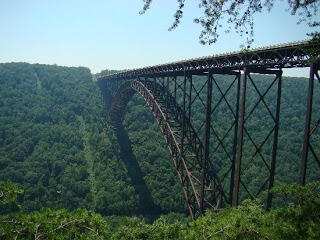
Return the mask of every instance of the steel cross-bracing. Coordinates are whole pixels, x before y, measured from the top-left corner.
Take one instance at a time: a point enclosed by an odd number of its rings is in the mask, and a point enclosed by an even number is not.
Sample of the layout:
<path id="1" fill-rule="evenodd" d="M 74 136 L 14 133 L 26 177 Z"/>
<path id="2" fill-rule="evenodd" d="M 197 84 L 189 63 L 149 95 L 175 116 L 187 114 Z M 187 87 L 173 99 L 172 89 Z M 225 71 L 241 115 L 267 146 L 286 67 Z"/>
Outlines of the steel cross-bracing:
<path id="1" fill-rule="evenodd" d="M 317 119 L 319 109 L 312 109 L 316 86 L 320 84 L 319 72 L 320 66 L 320 42 L 304 41 L 244 51 L 236 52 L 125 71 L 99 77 L 98 81 L 108 112 L 108 125 L 115 130 L 121 126 L 126 106 L 135 93 L 139 93 L 154 116 L 163 135 L 177 173 L 190 214 L 194 218 L 203 214 L 206 208 L 215 210 L 230 205 L 236 206 L 243 198 L 262 198 L 267 209 L 271 207 L 273 195 L 270 191 L 274 184 L 276 168 L 281 106 L 282 82 L 282 69 L 308 67 L 310 72 L 305 113 L 305 122 L 300 171 L 296 173 L 300 178 L 300 184 L 306 184 L 310 162 L 316 162 L 311 166 L 317 166 L 316 178 L 320 180 L 320 153 L 318 148 L 320 119 Z M 259 173 L 263 181 L 259 184 L 259 188 L 250 188 L 246 174 L 253 161 L 258 162 L 261 168 Z M 261 123 L 266 131 L 260 134 L 251 123 L 251 119 L 257 119 L 256 113 L 264 112 Z M 256 75 L 266 75 L 264 87 L 255 80 Z M 194 112 L 199 110 L 204 115 L 195 117 Z M 265 148 L 270 149 L 267 155 Z M 273 95 L 270 99 L 270 91 Z"/>

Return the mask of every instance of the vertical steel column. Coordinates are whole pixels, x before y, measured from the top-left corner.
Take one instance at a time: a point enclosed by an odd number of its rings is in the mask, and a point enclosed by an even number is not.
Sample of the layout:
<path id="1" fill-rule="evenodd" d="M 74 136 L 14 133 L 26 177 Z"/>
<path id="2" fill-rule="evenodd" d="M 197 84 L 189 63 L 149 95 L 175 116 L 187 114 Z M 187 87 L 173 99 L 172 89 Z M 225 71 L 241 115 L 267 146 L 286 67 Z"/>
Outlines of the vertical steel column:
<path id="1" fill-rule="evenodd" d="M 241 111 L 240 127 L 239 140 L 239 146 L 237 160 L 237 167 L 235 179 L 235 190 L 233 198 L 233 206 L 237 206 L 238 204 L 238 200 L 240 183 L 241 165 L 242 154 L 243 146 L 243 137 L 244 127 L 245 113 L 246 93 L 247 76 L 249 73 L 248 69 L 244 66 L 244 75 L 242 89 Z"/>
<path id="2" fill-rule="evenodd" d="M 168 108 L 168 103 L 169 95 L 168 97 L 169 93 L 169 77 L 167 77 L 166 80 L 167 80 L 166 83 L 166 114 L 167 116 Z"/>
<path id="3" fill-rule="evenodd" d="M 240 88 L 241 72 L 239 72 L 239 74 L 237 76 L 237 86 L 236 105 L 236 109 L 234 123 L 235 121 L 234 130 L 233 151 L 232 163 L 231 168 L 231 172 L 229 196 L 229 202 L 232 203 L 232 201 L 234 189 L 235 166 L 237 153 L 238 132 L 238 128 L 239 110 L 239 104 L 240 92 Z"/>
<path id="4" fill-rule="evenodd" d="M 183 156 L 184 152 L 184 143 L 185 133 L 186 117 L 185 119 L 186 113 L 186 80 L 187 82 L 186 70 L 184 66 L 184 74 L 183 91 L 183 108 L 182 125 L 182 129 L 181 146 L 181 153 Z"/>
<path id="5" fill-rule="evenodd" d="M 207 89 L 206 113 L 204 140 L 204 152 L 202 162 L 202 169 L 201 167 L 202 172 L 201 173 L 202 177 L 200 203 L 200 208 L 201 214 L 204 214 L 204 206 L 203 208 L 206 181 L 206 177 L 207 173 L 206 173 L 209 155 L 209 150 L 210 134 L 211 114 L 212 91 L 212 72 L 209 70 L 208 76 Z"/>
<path id="6" fill-rule="evenodd" d="M 192 94 L 192 85 L 193 87 L 192 83 L 193 85 L 192 79 L 192 75 L 190 75 L 189 77 L 188 75 L 189 83 L 189 101 L 188 106 L 189 104 L 189 108 L 188 111 L 189 109 L 188 115 L 190 123 L 191 121 L 191 110 Z"/>
<path id="7" fill-rule="evenodd" d="M 116 92 L 119 86 L 119 82 L 117 81 L 115 81 L 115 92 Z"/>
<path id="8" fill-rule="evenodd" d="M 188 107 L 188 119 L 190 125 L 191 123 L 191 113 L 192 105 L 191 107 L 192 97 L 192 75 L 188 75 L 189 85 L 189 92 Z M 191 130 L 189 127 L 189 131 L 188 133 L 190 137 L 191 140 Z M 191 142 L 187 144 L 192 144 Z"/>
<path id="9" fill-rule="evenodd" d="M 174 98 L 176 103 L 177 101 L 176 97 L 177 89 L 177 78 L 178 77 L 174 76 Z"/>
<path id="10" fill-rule="evenodd" d="M 174 102 L 177 103 L 177 95 L 176 97 L 177 91 L 177 77 L 175 76 L 173 77 L 174 83 Z M 174 115 L 175 119 L 177 117 L 175 112 Z"/>
<path id="11" fill-rule="evenodd" d="M 153 85 L 154 83 L 154 89 L 153 87 L 154 91 L 154 95 L 153 93 L 154 97 L 156 94 L 156 77 L 154 77 L 153 80 L 154 80 Z"/>
<path id="12" fill-rule="evenodd" d="M 280 71 L 277 75 L 278 80 L 277 99 L 276 111 L 275 124 L 274 135 L 272 151 L 272 155 L 270 171 L 269 183 L 267 199 L 267 203 L 266 208 L 269 209 L 272 205 L 272 200 L 273 194 L 269 191 L 272 189 L 274 181 L 275 167 L 276 161 L 276 157 L 278 145 L 278 135 L 279 125 L 280 109 L 281 99 L 281 95 L 282 89 L 281 91 L 282 81 L 282 70 L 280 70 Z"/>
<path id="13" fill-rule="evenodd" d="M 302 156 L 300 170 L 300 184 L 303 185 L 305 184 L 306 171 L 307 165 L 308 155 L 310 140 L 310 128 L 312 113 L 312 109 L 313 95 L 314 81 L 315 65 L 313 62 L 310 66 L 309 84 L 308 91 L 307 103 L 306 118 L 305 123 L 304 140 Z"/>

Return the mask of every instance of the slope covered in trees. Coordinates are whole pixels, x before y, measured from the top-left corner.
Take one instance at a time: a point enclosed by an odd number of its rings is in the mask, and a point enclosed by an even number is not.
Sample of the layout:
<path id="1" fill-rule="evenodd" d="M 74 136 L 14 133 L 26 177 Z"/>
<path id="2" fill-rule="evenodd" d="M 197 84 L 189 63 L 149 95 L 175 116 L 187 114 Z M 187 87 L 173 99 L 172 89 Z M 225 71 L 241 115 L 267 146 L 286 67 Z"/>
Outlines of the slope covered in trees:
<path id="1" fill-rule="evenodd" d="M 72 68 L 43 65 L 32 65 L 25 63 L 0 64 L 0 137 L 0 180 L 6 181 L 10 180 L 19 184 L 24 188 L 24 193 L 21 199 L 22 207 L 28 211 L 48 207 L 56 209 L 65 208 L 72 210 L 80 207 L 94 210 L 104 215 L 126 215 L 147 214 L 145 201 L 154 201 L 154 212 L 184 211 L 184 202 L 181 194 L 176 194 L 175 190 L 180 191 L 173 169 L 164 145 L 150 141 L 145 147 L 143 156 L 135 155 L 136 160 L 129 156 L 120 154 L 120 147 L 117 140 L 111 138 L 103 131 L 104 123 L 103 103 L 100 96 L 100 92 L 92 78 L 89 68 Z M 147 121 L 145 126 L 151 126 L 148 136 L 159 135 L 159 131 L 154 124 L 150 115 L 142 106 L 137 108 Z M 144 165 L 147 158 L 152 159 L 148 165 Z M 135 112 L 133 103 L 131 112 Z M 158 174 L 159 167 L 163 175 Z M 151 172 L 146 177 L 145 172 Z M 147 143 L 148 138 L 144 137 Z"/>
<path id="2" fill-rule="evenodd" d="M 112 136 L 104 123 L 105 113 L 100 91 L 93 79 L 89 69 L 64 67 L 22 63 L 0 64 L 0 181 L 10 180 L 19 184 L 25 190 L 19 200 L 24 211 L 33 211 L 45 207 L 55 209 L 66 208 L 70 210 L 81 208 L 92 210 L 105 216 L 114 215 L 128 216 L 139 215 L 154 217 L 172 212 L 187 213 L 181 189 L 162 136 L 151 114 L 139 96 L 134 96 L 127 107 L 124 122 L 125 130 L 118 136 Z M 281 124 L 279 143 L 276 184 L 297 182 L 303 131 L 306 98 L 307 80 L 299 78 L 283 78 L 283 84 Z M 260 162 L 253 161 L 243 178 L 248 184 L 250 190 L 255 190 L 263 178 L 266 170 Z M 266 123 L 266 111 L 259 105 L 258 110 L 248 122 L 248 128 L 254 132 L 253 136 L 259 140 L 266 132 L 262 123 Z M 215 114 L 217 130 L 223 132 L 229 116 L 225 108 L 221 106 Z M 201 121 L 201 107 L 193 109 L 193 123 L 197 127 Z M 269 77 L 254 76 L 258 85 L 263 89 L 267 87 L 266 83 L 271 81 Z M 217 155 L 219 170 L 224 170 L 225 164 L 223 152 L 218 151 Z M 248 101 L 248 108 L 258 96 L 253 94 L 253 86 L 248 87 Z M 311 168 L 310 180 L 315 180 L 319 175 L 317 168 Z M 316 94 L 315 109 L 319 109 L 320 96 Z M 266 101 L 274 101 L 274 91 L 269 94 Z M 196 88 L 201 88 L 200 79 L 195 78 Z M 222 89 L 227 88 L 223 84 L 224 80 L 230 81 L 221 76 Z M 263 154 L 270 156 L 270 149 L 264 149 Z M 10 208 L 1 208 L 2 213 L 9 212 Z M 313 118 L 320 117 L 317 110 Z M 249 148 L 243 155 L 251 153 Z M 315 160 L 309 163 L 315 165 Z M 234 97 L 231 93 L 230 100 Z M 242 200 L 248 197 L 244 195 Z"/>

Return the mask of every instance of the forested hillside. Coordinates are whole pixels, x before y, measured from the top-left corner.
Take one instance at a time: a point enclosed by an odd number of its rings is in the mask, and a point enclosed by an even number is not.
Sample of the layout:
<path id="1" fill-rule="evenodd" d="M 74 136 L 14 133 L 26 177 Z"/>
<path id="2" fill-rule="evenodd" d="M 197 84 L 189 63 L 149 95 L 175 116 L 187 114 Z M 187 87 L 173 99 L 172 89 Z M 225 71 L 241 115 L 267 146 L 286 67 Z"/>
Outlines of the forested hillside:
<path id="1" fill-rule="evenodd" d="M 131 215 L 156 216 L 172 212 L 187 213 L 181 189 L 162 136 L 151 114 L 140 97 L 135 96 L 129 104 L 124 121 L 125 130 L 118 139 L 109 133 L 105 124 L 105 113 L 100 91 L 88 68 L 75 68 L 23 63 L 0 64 L 0 181 L 12 180 L 25 189 L 20 201 L 24 210 L 31 211 L 46 207 L 55 209 L 66 208 L 70 210 L 81 208 L 92 210 L 106 216 L 112 215 L 133 216 Z M 283 81 L 281 125 L 279 143 L 276 184 L 297 182 L 304 125 L 307 79 L 283 77 Z M 254 191 L 266 170 L 261 163 L 253 161 L 243 178 Z M 256 131 L 255 137 L 260 138 L 265 132 L 262 122 L 266 122 L 265 110 L 261 107 L 248 123 L 248 128 Z M 226 109 L 219 108 L 215 116 L 220 116 L 217 125 L 221 131 L 225 128 L 224 123 L 228 122 Z M 268 77 L 254 76 L 257 84 L 263 89 L 270 80 Z M 193 113 L 193 119 L 196 127 L 199 123 L 201 108 L 196 108 Z M 316 167 L 309 175 L 311 181 L 320 177 Z M 317 93 L 313 108 L 320 109 L 320 97 Z M 220 170 L 224 168 L 223 154 L 218 152 L 220 164 Z M 247 99 L 249 107 L 256 97 Z M 273 91 L 266 101 L 274 100 Z M 270 149 L 263 152 L 266 156 L 270 155 Z M 254 89 L 249 86 L 248 97 Z M 314 118 L 319 117 L 319 111 L 315 111 Z M 314 144 L 318 147 L 320 141 L 315 140 Z M 316 161 L 310 161 L 311 167 Z M 193 80 L 197 85 L 197 78 Z"/>
<path id="2" fill-rule="evenodd" d="M 138 99 L 134 100 L 129 110 L 128 119 L 132 127 L 139 126 L 134 130 L 149 129 L 137 133 L 132 130 L 132 134 L 145 135 L 139 140 L 145 142 L 140 155 L 134 150 L 135 155 L 123 156 L 120 152 L 120 147 L 116 139 L 111 139 L 103 130 L 104 119 L 103 104 L 99 91 L 88 68 L 72 68 L 43 65 L 32 65 L 25 63 L 0 64 L 0 181 L 10 180 L 19 184 L 25 189 L 21 200 L 23 208 L 28 211 L 48 207 L 55 209 L 64 208 L 70 209 L 85 208 L 97 211 L 103 215 L 130 215 L 145 214 L 175 211 L 185 212 L 183 199 L 177 180 L 165 147 L 162 142 L 150 141 L 147 136 L 157 136 L 162 140 L 158 130 L 151 116 Z M 135 117 L 143 117 L 146 125 L 140 126 L 134 121 Z M 136 142 L 137 138 L 133 137 L 134 146 L 142 144 Z M 145 203 L 155 203 L 152 207 Z"/>

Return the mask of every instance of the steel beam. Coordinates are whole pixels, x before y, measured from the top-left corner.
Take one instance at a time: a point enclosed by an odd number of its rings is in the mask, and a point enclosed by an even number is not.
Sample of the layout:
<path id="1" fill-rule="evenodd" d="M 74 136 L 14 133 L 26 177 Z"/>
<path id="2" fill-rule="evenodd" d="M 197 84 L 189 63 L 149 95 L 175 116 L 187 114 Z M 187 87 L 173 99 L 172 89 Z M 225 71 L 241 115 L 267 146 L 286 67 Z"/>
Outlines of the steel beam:
<path id="1" fill-rule="evenodd" d="M 134 79 L 138 76 L 145 76 L 145 75 L 158 77 L 162 74 L 168 76 L 171 74 L 182 74 L 185 68 L 189 71 L 199 71 L 199 74 L 205 75 L 204 71 L 217 69 L 218 70 L 237 70 L 244 67 L 267 68 L 277 68 L 308 67 L 312 59 L 320 56 L 320 41 L 311 40 L 297 43 L 291 43 L 279 46 L 279 45 L 269 47 L 261 49 L 255 49 L 245 52 L 242 51 L 217 55 L 213 56 L 165 64 L 137 69 L 127 71 L 100 77 L 98 79 L 107 79 L 111 78 L 116 79 Z"/>
<path id="2" fill-rule="evenodd" d="M 187 90 L 186 87 L 187 77 L 186 72 L 184 72 L 183 87 L 183 108 L 182 125 L 182 129 L 181 146 L 182 157 L 184 154 L 184 143 L 186 132 L 186 100 L 186 94 Z"/>
<path id="3" fill-rule="evenodd" d="M 277 75 L 278 80 L 277 93 L 276 113 L 274 135 L 272 151 L 272 155 L 270 171 L 269 185 L 268 188 L 267 203 L 266 208 L 269 210 L 272 204 L 272 198 L 273 196 L 271 192 L 270 192 L 273 186 L 274 180 L 276 162 L 276 158 L 278 145 L 278 136 L 279 124 L 280 112 L 281 96 L 282 76 L 282 72 L 280 69 L 280 71 Z"/>
<path id="4" fill-rule="evenodd" d="M 305 184 L 307 165 L 309 148 L 310 144 L 310 129 L 312 113 L 313 98 L 314 82 L 314 77 L 316 69 L 316 65 L 313 62 L 310 66 L 309 83 L 308 88 L 307 105 L 305 122 L 304 139 L 303 149 L 301 162 L 300 171 L 300 184 L 303 185 Z"/>
<path id="5" fill-rule="evenodd" d="M 238 203 L 239 191 L 240 183 L 241 165 L 243 146 L 243 140 L 244 126 L 245 116 L 246 98 L 247 78 L 249 74 L 249 70 L 245 67 L 244 69 L 242 87 L 242 92 L 241 109 L 240 128 L 239 137 L 239 141 L 238 145 L 239 145 L 238 151 L 237 162 L 236 170 L 235 183 L 235 188 L 232 205 L 237 207 Z"/>
<path id="6" fill-rule="evenodd" d="M 240 92 L 240 88 L 241 74 L 240 71 L 236 77 L 237 79 L 237 84 L 236 103 L 236 109 L 234 123 L 234 132 L 233 149 L 233 153 L 231 166 L 230 179 L 229 199 L 229 202 L 232 203 L 233 194 L 234 190 L 234 183 L 235 171 L 236 161 L 237 151 L 238 135 L 238 131 L 239 111 L 239 106 Z"/>
<path id="7" fill-rule="evenodd" d="M 189 85 L 189 92 L 188 96 L 189 94 L 188 105 L 189 105 L 188 108 L 188 117 L 189 121 L 191 121 L 191 117 L 192 101 L 192 87 L 193 89 L 192 75 L 188 75 Z"/>
<path id="8" fill-rule="evenodd" d="M 204 141 L 203 139 L 204 145 L 204 150 L 202 162 L 202 166 L 201 171 L 202 171 L 201 176 L 202 180 L 201 187 L 200 208 L 201 214 L 204 214 L 204 198 L 206 182 L 207 174 L 206 172 L 208 167 L 209 150 L 210 138 L 210 132 L 211 116 L 211 112 L 212 92 L 212 73 L 210 72 L 208 73 L 207 90 L 206 111 L 205 124 L 205 128 Z"/>
<path id="9" fill-rule="evenodd" d="M 169 105 L 168 107 L 169 103 L 169 93 L 170 95 L 169 88 L 169 77 L 167 77 L 166 80 L 166 95 L 165 93 L 166 97 L 166 102 L 165 106 L 166 104 L 166 109 L 168 109 Z M 168 115 L 168 112 L 166 112 L 166 115 Z"/>

